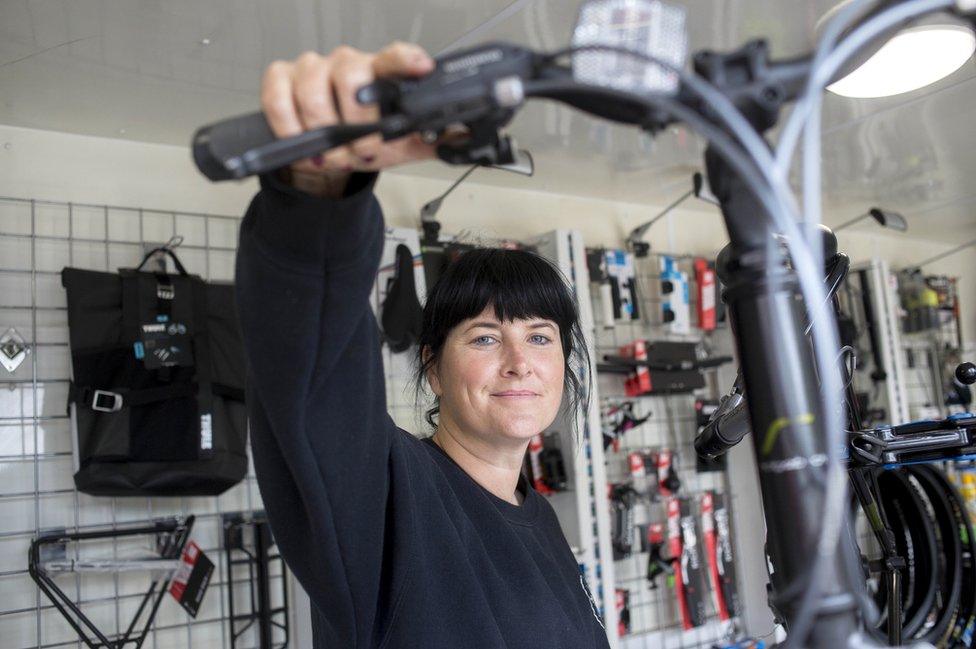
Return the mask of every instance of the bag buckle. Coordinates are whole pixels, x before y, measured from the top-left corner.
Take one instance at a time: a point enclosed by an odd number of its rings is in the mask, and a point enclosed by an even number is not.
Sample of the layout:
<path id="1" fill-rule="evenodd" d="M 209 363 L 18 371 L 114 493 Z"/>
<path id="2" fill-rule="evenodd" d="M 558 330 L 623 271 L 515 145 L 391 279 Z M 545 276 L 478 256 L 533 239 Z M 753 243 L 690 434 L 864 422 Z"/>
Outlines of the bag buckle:
<path id="1" fill-rule="evenodd" d="M 122 406 L 122 395 L 117 393 L 95 389 L 93 397 L 91 407 L 94 410 L 104 412 L 116 412 L 120 410 Z M 113 400 L 111 406 L 99 405 L 99 397 L 112 398 Z"/>

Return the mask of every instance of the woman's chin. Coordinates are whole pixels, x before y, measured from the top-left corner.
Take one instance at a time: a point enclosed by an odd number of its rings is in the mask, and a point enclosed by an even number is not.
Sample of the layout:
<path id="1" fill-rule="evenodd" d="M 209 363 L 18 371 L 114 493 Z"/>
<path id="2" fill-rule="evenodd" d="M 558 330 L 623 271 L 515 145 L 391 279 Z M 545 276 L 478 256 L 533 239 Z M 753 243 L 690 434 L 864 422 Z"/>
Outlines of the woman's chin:
<path id="1" fill-rule="evenodd" d="M 543 431 L 548 426 L 534 417 L 530 419 L 515 421 L 509 421 L 499 425 L 496 429 L 507 438 L 527 442 L 533 437 Z"/>

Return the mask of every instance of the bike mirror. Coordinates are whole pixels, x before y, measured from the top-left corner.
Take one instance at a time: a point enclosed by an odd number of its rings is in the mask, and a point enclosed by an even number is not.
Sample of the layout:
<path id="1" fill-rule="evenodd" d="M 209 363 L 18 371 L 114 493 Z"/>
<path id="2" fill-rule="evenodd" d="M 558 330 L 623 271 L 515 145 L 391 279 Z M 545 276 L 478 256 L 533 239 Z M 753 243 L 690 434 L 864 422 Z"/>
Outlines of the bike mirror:
<path id="1" fill-rule="evenodd" d="M 514 161 L 510 163 L 491 165 L 491 168 L 504 170 L 531 177 L 534 173 L 534 160 L 531 154 L 527 149 L 513 149 Z"/>
<path id="2" fill-rule="evenodd" d="M 870 216 L 881 226 L 901 232 L 907 231 L 908 227 L 907 221 L 903 215 L 894 212 L 882 210 L 879 208 L 871 208 L 869 211 Z"/>
<path id="3" fill-rule="evenodd" d="M 705 181 L 703 174 L 699 172 L 695 172 L 693 175 L 693 194 L 698 199 L 715 205 L 719 205 L 719 201 L 711 192 Z"/>

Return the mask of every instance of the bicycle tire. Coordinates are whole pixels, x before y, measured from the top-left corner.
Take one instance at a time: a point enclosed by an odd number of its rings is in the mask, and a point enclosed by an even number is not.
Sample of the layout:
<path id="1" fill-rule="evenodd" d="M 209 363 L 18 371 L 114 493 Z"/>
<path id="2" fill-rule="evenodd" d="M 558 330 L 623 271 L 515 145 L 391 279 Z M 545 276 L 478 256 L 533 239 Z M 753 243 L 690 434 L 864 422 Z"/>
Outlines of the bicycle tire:
<path id="1" fill-rule="evenodd" d="M 913 639 L 932 643 L 938 646 L 945 646 L 949 639 L 960 611 L 960 604 L 962 596 L 962 544 L 959 535 L 958 523 L 943 480 L 939 480 L 936 468 L 919 465 L 908 467 L 907 473 L 918 483 L 928 501 L 939 538 L 938 544 L 939 562 L 942 567 L 936 606 L 937 613 L 934 621 L 925 631 Z"/>
<path id="2" fill-rule="evenodd" d="M 895 538 L 896 550 L 906 561 L 902 590 L 903 626 L 902 632 L 905 639 L 913 637 L 922 627 L 931 612 L 937 598 L 938 578 L 935 561 L 938 551 L 933 525 L 917 490 L 908 480 L 907 474 L 899 470 L 881 472 L 878 476 L 878 504 L 884 511 Z M 882 615 L 876 627 L 868 627 L 867 631 L 872 638 L 881 642 L 887 641 L 887 615 Z M 889 596 L 883 579 L 875 596 L 879 609 L 884 610 Z"/>
<path id="3" fill-rule="evenodd" d="M 943 493 L 955 523 L 960 550 L 959 558 L 961 569 L 960 596 L 954 622 L 945 638 L 946 646 L 952 648 L 973 646 L 973 631 L 976 626 L 976 553 L 976 539 L 973 535 L 973 530 L 968 510 L 959 491 L 948 478 L 944 471 L 934 466 L 927 465 L 916 467 L 921 471 L 928 474 L 934 485 Z"/>

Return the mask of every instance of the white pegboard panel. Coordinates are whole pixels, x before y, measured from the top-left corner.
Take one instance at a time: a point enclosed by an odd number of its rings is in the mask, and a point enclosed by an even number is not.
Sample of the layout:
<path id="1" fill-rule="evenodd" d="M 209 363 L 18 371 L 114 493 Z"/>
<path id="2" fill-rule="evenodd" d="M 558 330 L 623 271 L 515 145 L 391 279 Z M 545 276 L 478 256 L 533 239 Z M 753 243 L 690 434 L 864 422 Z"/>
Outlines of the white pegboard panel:
<path id="1" fill-rule="evenodd" d="M 700 494 L 710 490 L 729 495 L 729 508 L 735 508 L 735 498 L 729 493 L 725 473 L 697 473 L 693 441 L 697 431 L 694 403 L 696 396 L 716 398 L 730 387 L 735 373 L 734 367 L 727 365 L 718 370 L 705 370 L 706 387 L 689 394 L 625 396 L 622 374 L 599 374 L 598 391 L 604 405 L 633 401 L 635 418 L 649 417 L 644 423 L 624 434 L 615 453 L 612 446 L 605 451 L 607 483 L 621 483 L 630 480 L 627 455 L 630 451 L 668 449 L 674 451 L 677 471 L 681 486 L 678 495 L 692 497 L 700 525 Z M 706 625 L 683 631 L 676 597 L 663 576 L 657 579 L 658 588 L 651 588 L 646 577 L 648 554 L 636 549 L 631 555 L 614 562 L 615 586 L 629 590 L 630 634 L 621 637 L 621 647 L 710 647 L 716 641 L 732 637 L 736 632 L 735 620 L 723 622 L 718 619 L 709 584 Z M 732 347 L 731 336 L 723 323 L 715 331 L 706 333 L 695 327 L 696 292 L 692 256 L 671 255 L 680 270 L 689 274 L 689 305 L 692 326 L 690 333 L 673 333 L 664 325 L 661 310 L 663 300 L 658 287 L 661 281 L 660 254 L 651 254 L 634 262 L 640 314 L 639 320 L 616 320 L 611 327 L 605 320 L 599 291 L 592 291 L 597 360 L 606 355 L 618 355 L 620 347 L 636 340 L 698 342 L 713 355 L 730 355 Z M 664 523 L 666 528 L 666 501 L 662 499 L 642 499 L 635 507 L 635 523 Z"/>
<path id="2" fill-rule="evenodd" d="M 416 345 L 403 352 L 394 354 L 388 345 L 382 344 L 382 353 L 387 403 L 387 408 L 396 425 L 417 436 L 424 437 L 433 432 L 423 418 L 423 414 L 430 405 L 422 394 L 419 404 L 415 399 L 413 376 L 416 366 Z M 382 306 L 386 298 L 388 282 L 394 275 L 395 252 L 398 245 L 406 245 L 413 254 L 414 281 L 419 303 L 423 305 L 426 300 L 426 282 L 420 250 L 418 231 L 414 229 L 386 227 L 384 245 L 370 302 L 379 323 Z"/>
<path id="3" fill-rule="evenodd" d="M 168 596 L 164 599 L 144 647 L 149 649 L 229 647 L 227 577 L 221 545 L 221 513 L 262 509 L 252 465 L 243 481 L 219 497 L 149 498 L 92 497 L 75 491 L 72 479 L 72 443 L 65 407 L 70 369 L 66 300 L 59 274 L 64 266 L 114 272 L 118 267 L 138 265 L 147 243 L 162 244 L 178 233 L 185 238 L 177 253 L 188 270 L 209 281 L 232 281 L 240 217 L 0 198 L 0 334 L 14 326 L 32 351 L 13 374 L 0 368 L 0 636 L 4 649 L 79 647 L 83 645 L 61 614 L 37 588 L 27 573 L 27 549 L 32 538 L 50 528 L 64 528 L 67 532 L 111 528 L 176 515 L 197 517 L 191 536 L 215 564 L 215 571 L 197 619 L 192 619 Z M 56 578 L 58 583 L 109 636 L 125 628 L 148 580 L 143 574 L 78 574 Z M 101 556 L 118 556 L 123 541 L 100 541 Z M 251 647 L 257 644 L 256 628 L 241 636 L 238 646 Z M 275 597 L 280 590 L 281 573 L 272 571 L 271 591 Z"/>

